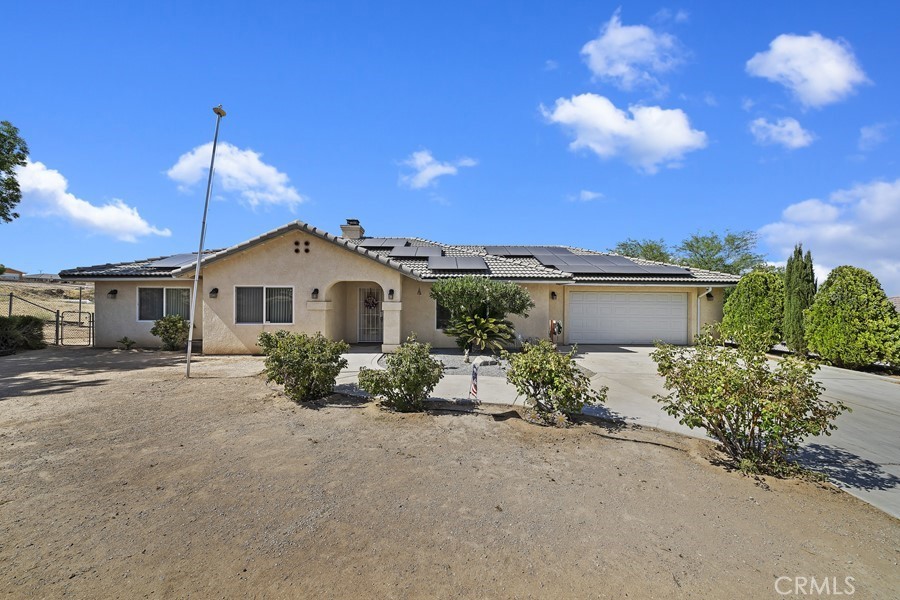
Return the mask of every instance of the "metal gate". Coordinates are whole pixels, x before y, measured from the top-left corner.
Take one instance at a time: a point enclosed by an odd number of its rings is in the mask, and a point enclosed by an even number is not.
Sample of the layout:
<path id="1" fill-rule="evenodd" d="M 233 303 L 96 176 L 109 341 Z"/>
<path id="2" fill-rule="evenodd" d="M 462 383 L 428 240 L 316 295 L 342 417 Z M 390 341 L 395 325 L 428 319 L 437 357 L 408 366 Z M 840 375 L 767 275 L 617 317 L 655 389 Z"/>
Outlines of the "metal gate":
<path id="1" fill-rule="evenodd" d="M 90 346 L 93 342 L 93 313 L 78 311 L 64 311 L 60 313 L 59 344 L 69 346 Z"/>
<path id="2" fill-rule="evenodd" d="M 44 342 L 48 344 L 74 346 L 89 346 L 93 344 L 93 313 L 83 310 L 61 311 L 39 304 L 11 293 L 8 296 L 8 308 L 6 312 L 8 316 L 30 316 L 39 318 L 43 323 L 43 332 Z"/>
<path id="3" fill-rule="evenodd" d="M 382 342 L 383 334 L 382 290 L 378 288 L 359 288 L 359 316 L 358 339 L 359 343 L 372 342 Z"/>

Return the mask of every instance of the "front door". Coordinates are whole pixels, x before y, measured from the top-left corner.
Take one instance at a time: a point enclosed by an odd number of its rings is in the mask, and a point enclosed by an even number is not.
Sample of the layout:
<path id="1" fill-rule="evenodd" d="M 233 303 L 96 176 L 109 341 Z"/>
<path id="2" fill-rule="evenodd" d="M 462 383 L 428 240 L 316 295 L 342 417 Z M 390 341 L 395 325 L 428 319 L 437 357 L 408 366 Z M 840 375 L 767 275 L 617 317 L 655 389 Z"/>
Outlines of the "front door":
<path id="1" fill-rule="evenodd" d="M 359 288 L 359 321 L 358 342 L 363 343 L 367 342 L 380 343 L 383 341 L 383 327 L 382 290 L 379 288 Z"/>

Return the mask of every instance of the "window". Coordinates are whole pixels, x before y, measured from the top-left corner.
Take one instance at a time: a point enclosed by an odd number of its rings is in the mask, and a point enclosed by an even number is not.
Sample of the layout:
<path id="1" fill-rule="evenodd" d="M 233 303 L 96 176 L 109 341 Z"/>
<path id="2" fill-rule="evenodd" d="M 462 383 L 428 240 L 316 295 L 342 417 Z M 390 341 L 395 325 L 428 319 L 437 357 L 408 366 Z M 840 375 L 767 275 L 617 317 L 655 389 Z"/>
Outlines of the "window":
<path id="1" fill-rule="evenodd" d="M 293 322 L 293 287 L 273 287 L 256 286 L 252 287 L 235 287 L 235 322 L 239 324 L 251 324 L 274 323 L 289 324 Z"/>
<path id="2" fill-rule="evenodd" d="M 190 319 L 191 288 L 138 288 L 138 321 L 154 321 L 169 315 L 178 315 L 186 320 Z"/>
<path id="3" fill-rule="evenodd" d="M 444 329 L 448 327 L 451 319 L 451 314 L 449 310 L 436 301 L 436 329 Z"/>

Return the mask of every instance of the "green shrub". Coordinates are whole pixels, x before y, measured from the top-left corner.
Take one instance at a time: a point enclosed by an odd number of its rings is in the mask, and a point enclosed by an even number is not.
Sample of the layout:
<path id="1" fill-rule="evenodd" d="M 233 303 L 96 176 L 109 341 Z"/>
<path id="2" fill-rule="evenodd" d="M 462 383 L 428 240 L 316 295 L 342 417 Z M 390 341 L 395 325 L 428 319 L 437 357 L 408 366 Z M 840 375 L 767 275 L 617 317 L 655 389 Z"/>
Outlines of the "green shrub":
<path id="1" fill-rule="evenodd" d="M 527 317 L 529 310 L 535 306 L 527 290 L 514 282 L 501 281 L 468 275 L 460 278 L 441 279 L 433 284 L 429 295 L 450 312 L 450 320 L 443 332 L 454 337 L 458 346 L 468 352 L 476 347 L 498 350 L 514 339 L 514 326 L 505 318 L 510 314 Z"/>
<path id="2" fill-rule="evenodd" d="M 424 410 L 425 401 L 443 376 L 443 364 L 430 356 L 431 345 L 417 342 L 413 334 L 392 354 L 387 357 L 387 370 L 378 370 L 361 368 L 359 374 L 359 386 L 371 395 L 383 398 L 382 405 L 403 412 L 415 412 Z"/>
<path id="3" fill-rule="evenodd" d="M 736 331 L 747 328 L 752 328 L 768 339 L 771 345 L 781 341 L 784 309 L 784 276 L 779 273 L 761 270 L 757 270 L 743 276 L 735 289 L 729 296 L 724 306 L 724 315 L 720 331 L 725 337 L 734 339 Z"/>
<path id="4" fill-rule="evenodd" d="M 119 339 L 116 343 L 121 344 L 125 350 L 130 350 L 138 343 L 134 340 L 132 340 L 126 336 L 122 337 L 124 338 Z"/>
<path id="5" fill-rule="evenodd" d="M 840 266 L 832 271 L 817 294 L 811 307 L 804 312 L 806 339 L 809 349 L 837 366 L 852 368 L 865 367 L 877 362 L 900 363 L 900 317 L 887 297 L 877 279 L 869 271 L 851 266 Z"/>
<path id="6" fill-rule="evenodd" d="M 185 350 L 188 338 L 189 327 L 189 323 L 179 315 L 168 315 L 156 321 L 150 331 L 151 334 L 161 339 L 163 350 Z"/>
<path id="7" fill-rule="evenodd" d="M 665 378 L 665 387 L 673 393 L 655 396 L 665 411 L 690 428 L 701 428 L 721 444 L 725 452 L 746 470 L 755 469 L 763 473 L 782 474 L 796 468 L 790 458 L 805 437 L 829 433 L 837 427 L 832 423 L 846 408 L 841 402 L 831 403 L 820 398 L 823 385 L 813 380 L 816 364 L 798 356 L 789 356 L 772 367 L 766 356 L 769 340 L 750 327 L 737 331 L 738 349 L 717 346 L 711 329 L 707 328 L 698 338 L 695 347 L 681 347 L 659 344 L 651 356 L 657 364 L 659 374 Z"/>
<path id="8" fill-rule="evenodd" d="M 332 341 L 317 333 L 312 336 L 280 330 L 274 333 L 264 332 L 259 335 L 257 342 L 265 355 L 265 373 L 268 381 L 283 385 L 285 393 L 289 398 L 298 403 L 315 401 L 332 393 L 339 373 L 349 362 L 341 356 L 350 346 L 344 341 Z"/>
<path id="9" fill-rule="evenodd" d="M 32 316 L 14 316 L 10 317 L 0 317 L 0 350 L 6 351 L 24 349 L 40 349 L 46 347 L 44 340 L 43 328 L 44 322 L 40 318 Z"/>
<path id="10" fill-rule="evenodd" d="M 449 327 L 443 332 L 456 338 L 457 345 L 466 352 L 467 362 L 469 352 L 476 349 L 484 350 L 489 349 L 493 352 L 498 352 L 503 349 L 504 345 L 514 341 L 514 331 L 511 323 L 507 320 L 490 317 L 483 317 L 476 315 L 464 315 L 459 317 L 453 317 Z"/>
<path id="11" fill-rule="evenodd" d="M 534 344 L 525 343 L 522 352 L 513 354 L 504 354 L 510 363 L 507 372 L 507 381 L 516 387 L 518 394 L 525 397 L 526 402 L 534 411 L 537 417 L 546 424 L 561 425 L 568 423 L 568 417 L 579 414 L 584 407 L 604 402 L 606 398 L 607 388 L 603 386 L 596 390 L 591 387 L 590 380 L 577 366 L 574 359 L 575 349 L 567 354 L 559 353 L 554 345 L 548 340 L 541 340 Z"/>

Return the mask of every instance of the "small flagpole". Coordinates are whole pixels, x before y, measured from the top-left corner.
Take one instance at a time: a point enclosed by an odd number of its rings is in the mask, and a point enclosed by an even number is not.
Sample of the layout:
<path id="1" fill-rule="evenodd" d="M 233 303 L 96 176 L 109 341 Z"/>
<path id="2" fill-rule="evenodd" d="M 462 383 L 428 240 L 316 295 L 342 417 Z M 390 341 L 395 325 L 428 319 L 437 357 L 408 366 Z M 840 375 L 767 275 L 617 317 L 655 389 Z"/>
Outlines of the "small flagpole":
<path id="1" fill-rule="evenodd" d="M 211 193 L 218 136 L 221 119 L 226 115 L 221 104 L 211 110 L 217 115 L 208 179 L 208 183 L 201 227 L 199 248 L 198 250 L 191 302 L 189 329 L 186 356 L 186 378 L 190 378 L 190 371 L 194 323 L 197 304 L 198 281 L 200 276 L 203 251 L 205 241 L 206 225 L 208 209 Z"/>

